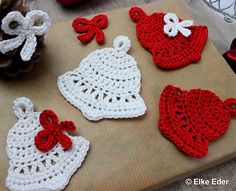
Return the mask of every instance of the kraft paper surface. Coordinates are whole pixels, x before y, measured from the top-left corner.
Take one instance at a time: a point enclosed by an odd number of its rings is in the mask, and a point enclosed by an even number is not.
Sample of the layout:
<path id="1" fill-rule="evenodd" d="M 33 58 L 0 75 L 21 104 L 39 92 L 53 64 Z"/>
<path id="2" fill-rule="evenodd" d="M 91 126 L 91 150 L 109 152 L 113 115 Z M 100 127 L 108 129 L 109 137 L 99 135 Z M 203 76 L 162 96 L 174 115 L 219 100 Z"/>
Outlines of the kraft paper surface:
<path id="1" fill-rule="evenodd" d="M 106 39 L 105 45 L 100 46 L 94 40 L 87 45 L 82 45 L 76 38 L 77 34 L 73 30 L 71 26 L 72 20 L 53 25 L 45 38 L 46 45 L 42 62 L 35 65 L 31 72 L 12 79 L 0 78 L 0 191 L 6 190 L 5 181 L 9 165 L 6 150 L 6 139 L 8 131 L 15 124 L 17 120 L 12 111 L 12 102 L 18 97 L 24 96 L 30 98 L 33 102 L 37 111 L 41 111 L 47 108 L 54 110 L 58 115 L 60 120 L 73 120 L 77 127 L 77 135 L 81 135 L 90 141 L 91 145 L 89 152 L 82 166 L 72 177 L 66 189 L 71 191 L 86 190 L 139 190 L 159 187 L 173 182 L 218 164 L 236 156 L 236 119 L 232 119 L 227 133 L 219 139 L 209 144 L 209 151 L 207 156 L 201 160 L 187 156 L 178 150 L 175 145 L 168 140 L 162 135 L 157 127 L 159 96 L 165 85 L 172 84 L 187 90 L 195 88 L 209 89 L 214 92 L 223 100 L 230 97 L 236 97 L 236 77 L 209 39 L 203 51 L 201 61 L 178 70 L 164 71 L 157 68 L 154 64 L 151 54 L 142 47 L 136 37 L 135 24 L 128 15 L 129 8 L 106 13 L 109 19 L 108 28 L 104 30 Z M 85 119 L 80 111 L 68 103 L 60 93 L 57 87 L 57 80 L 58 76 L 79 66 L 81 60 L 91 52 L 99 48 L 112 47 L 113 39 L 119 35 L 126 35 L 130 38 L 132 45 L 129 54 L 135 58 L 138 64 L 142 77 L 141 95 L 146 103 L 147 110 L 145 115 L 134 119 L 104 120 L 97 122 L 91 122 Z M 167 1 L 141 6 L 148 15 L 154 12 L 173 12 L 183 19 L 192 19 L 192 17 L 178 0 Z"/>

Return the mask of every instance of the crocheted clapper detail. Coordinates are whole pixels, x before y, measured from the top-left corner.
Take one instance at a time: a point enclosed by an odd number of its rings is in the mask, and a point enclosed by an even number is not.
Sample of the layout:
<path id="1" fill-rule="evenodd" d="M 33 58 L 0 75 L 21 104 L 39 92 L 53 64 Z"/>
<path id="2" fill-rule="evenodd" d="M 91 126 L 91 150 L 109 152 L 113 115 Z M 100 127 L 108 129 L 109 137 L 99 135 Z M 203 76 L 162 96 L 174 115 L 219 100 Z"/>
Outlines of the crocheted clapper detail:
<path id="1" fill-rule="evenodd" d="M 174 22 L 173 18 L 169 21 L 169 25 L 174 27 L 168 27 L 168 30 L 172 30 L 176 27 L 178 33 L 174 38 L 164 32 L 164 27 L 168 22 L 166 24 L 164 17 L 168 14 L 162 13 L 154 13 L 151 15 L 147 15 L 142 9 L 137 7 L 130 8 L 129 14 L 133 21 L 137 23 L 136 28 L 136 34 L 138 39 L 144 48 L 151 52 L 153 57 L 154 63 L 159 67 L 165 69 L 169 69 L 180 68 L 193 62 L 198 62 L 201 57 L 201 53 L 206 43 L 208 35 L 208 30 L 207 26 L 190 26 L 192 21 L 184 21 L 186 23 L 181 23 L 182 21 L 180 18 L 178 22 Z M 180 32 L 182 28 L 181 25 L 189 27 L 184 29 L 192 31 L 190 35 L 186 34 L 187 37 L 184 36 L 185 32 Z"/>
<path id="2" fill-rule="evenodd" d="M 24 42 L 24 44 L 20 53 L 21 57 L 23 61 L 29 61 L 35 51 L 36 45 L 37 47 L 37 42 L 36 35 L 41 36 L 45 34 L 48 30 L 51 24 L 51 21 L 47 13 L 44 12 L 40 10 L 34 10 L 32 11 L 27 13 L 25 17 L 19 12 L 15 11 L 8 13 L 6 17 L 2 20 L 2 24 L 1 27 L 3 31 L 7 34 L 12 35 L 17 35 L 17 37 L 8 40 L 4 40 L 0 42 L 0 52 L 4 54 L 17 48 L 23 44 Z M 16 28 L 12 28 L 10 27 L 12 22 L 16 22 L 18 24 Z M 37 24 L 38 20 L 39 21 L 43 22 L 38 26 Z"/>
<path id="3" fill-rule="evenodd" d="M 72 26 L 77 33 L 83 33 L 79 35 L 78 34 L 77 39 L 86 44 L 87 43 L 89 43 L 94 37 L 95 36 L 97 43 L 101 44 L 104 43 L 105 38 L 104 34 L 102 30 L 106 28 L 108 24 L 108 19 L 106 15 L 102 14 L 101 14 L 94 17 L 90 20 L 89 20 L 85 18 L 77 18 L 73 20 Z M 83 34 L 84 33 L 86 34 Z"/>
<path id="4" fill-rule="evenodd" d="M 228 128 L 230 121 L 231 116 L 236 116 L 236 108 L 231 107 L 236 104 L 236 99 L 230 98 L 223 102 L 212 92 L 207 90 L 195 89 L 188 91 L 182 90 L 179 88 L 169 85 L 165 87 L 160 97 L 159 110 L 160 114 L 159 117 L 158 126 L 163 135 L 170 140 L 181 150 L 187 154 L 194 157 L 201 158 L 207 155 L 208 149 L 208 143 L 219 138 L 225 133 Z"/>
<path id="5" fill-rule="evenodd" d="M 145 103 L 139 94 L 141 85 L 141 75 L 134 58 L 126 54 L 131 45 L 131 43 L 127 36 L 117 36 L 113 43 L 113 48 L 106 48 L 94 51 L 81 61 L 80 66 L 73 71 L 70 71 L 62 75 L 58 79 L 58 86 L 61 93 L 71 104 L 80 109 L 85 117 L 90 120 L 99 120 L 103 118 L 127 118 L 136 117 L 144 114 L 146 110 Z"/>
<path id="6" fill-rule="evenodd" d="M 48 152 L 41 152 L 36 148 L 34 139 L 41 131 L 45 130 L 40 123 L 39 118 L 42 113 L 38 112 L 34 112 L 34 107 L 32 102 L 27 98 L 23 97 L 15 100 L 13 105 L 13 109 L 15 114 L 19 120 L 8 133 L 7 140 L 7 146 L 6 148 L 9 159 L 9 163 L 10 167 L 8 171 L 8 175 L 6 179 L 6 186 L 13 191 L 23 191 L 40 190 L 47 191 L 61 190 L 68 184 L 71 177 L 74 173 L 81 165 L 86 155 L 89 148 L 89 141 L 80 136 L 78 137 L 73 137 L 64 132 L 65 135 L 69 137 L 72 142 L 72 145 L 70 149 L 64 150 L 60 141 Z M 50 136 L 47 140 L 51 140 Z M 47 115 L 49 110 L 46 110 Z"/>

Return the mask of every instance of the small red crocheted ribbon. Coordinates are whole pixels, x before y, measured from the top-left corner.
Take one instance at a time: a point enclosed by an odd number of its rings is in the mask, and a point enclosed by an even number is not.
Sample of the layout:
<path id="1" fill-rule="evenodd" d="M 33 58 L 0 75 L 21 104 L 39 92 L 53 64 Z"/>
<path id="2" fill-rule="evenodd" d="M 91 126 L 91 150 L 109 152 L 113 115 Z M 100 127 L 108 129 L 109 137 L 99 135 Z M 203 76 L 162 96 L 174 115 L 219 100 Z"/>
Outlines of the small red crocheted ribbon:
<path id="1" fill-rule="evenodd" d="M 71 132 L 76 130 L 76 128 L 73 122 L 71 121 L 62 121 L 59 125 L 57 115 L 51 110 L 44 110 L 40 115 L 40 123 L 44 129 L 37 134 L 34 140 L 36 148 L 41 151 L 43 152 L 47 152 L 49 151 L 58 143 L 66 150 L 71 148 L 72 144 L 72 142 L 70 138 L 63 132 L 65 131 L 69 131 Z"/>
<path id="2" fill-rule="evenodd" d="M 101 14 L 94 17 L 90 20 L 89 20 L 85 18 L 77 18 L 73 20 L 72 26 L 77 33 L 86 33 L 77 36 L 78 40 L 79 40 L 85 44 L 90 42 L 94 37 L 95 36 L 97 43 L 101 44 L 104 43 L 105 38 L 104 34 L 102 30 L 106 28 L 108 24 L 108 19 L 106 15 Z"/>

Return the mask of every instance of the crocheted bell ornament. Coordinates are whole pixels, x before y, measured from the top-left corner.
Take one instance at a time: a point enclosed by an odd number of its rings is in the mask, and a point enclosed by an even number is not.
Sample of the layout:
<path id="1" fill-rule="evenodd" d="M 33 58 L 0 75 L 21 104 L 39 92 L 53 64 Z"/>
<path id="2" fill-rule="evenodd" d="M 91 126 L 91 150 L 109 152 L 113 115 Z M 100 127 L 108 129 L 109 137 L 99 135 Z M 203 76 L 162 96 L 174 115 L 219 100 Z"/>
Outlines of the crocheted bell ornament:
<path id="1" fill-rule="evenodd" d="M 192 62 L 198 62 L 201 57 L 201 53 L 206 43 L 208 35 L 208 30 L 207 26 L 192 26 L 194 21 L 188 20 L 182 20 L 177 17 L 174 13 L 154 13 L 151 15 L 147 15 L 142 9 L 137 7 L 130 8 L 129 14 L 133 21 L 137 23 L 136 28 L 136 34 L 138 39 L 144 48 L 148 50 L 152 54 L 154 62 L 158 67 L 165 69 L 171 69 L 184 67 Z"/>
<path id="2" fill-rule="evenodd" d="M 40 10 L 35 10 L 28 12 L 25 17 L 19 12 L 17 11 L 13 11 L 7 14 L 7 15 L 2 21 L 1 29 L 7 34 L 16 36 L 16 37 L 6 40 L 1 41 L 0 44 L 0 52 L 4 54 L 15 49 L 19 47 L 23 44 L 23 46 L 20 53 L 21 59 L 24 61 L 29 61 L 35 51 L 35 49 L 37 45 L 37 40 L 36 36 L 41 36 L 45 34 L 48 30 L 51 24 L 51 22 L 50 18 L 47 13 Z M 11 28 L 12 24 L 13 23 L 17 23 L 17 26 Z M 38 20 L 42 21 L 40 25 L 38 25 Z"/>
<path id="3" fill-rule="evenodd" d="M 6 148 L 9 159 L 9 166 L 8 175 L 6 179 L 6 185 L 10 190 L 19 191 L 44 190 L 44 191 L 55 190 L 61 190 L 68 184 L 71 177 L 81 165 L 86 155 L 89 148 L 89 141 L 80 136 L 79 137 L 73 136 L 75 137 L 70 136 L 67 132 L 74 131 L 76 129 L 72 121 L 68 121 L 58 122 L 57 115 L 51 110 L 45 110 L 42 112 L 34 112 L 34 107 L 32 102 L 27 98 L 23 97 L 15 100 L 13 104 L 13 109 L 18 121 L 8 133 L 7 140 L 7 146 Z"/>
<path id="4" fill-rule="evenodd" d="M 62 75 L 58 79 L 58 86 L 61 93 L 71 104 L 80 109 L 85 117 L 90 120 L 99 120 L 105 118 L 126 118 L 137 117 L 144 114 L 146 110 L 145 103 L 139 94 L 141 85 L 141 75 L 134 58 L 127 54 L 126 54 L 131 45 L 131 43 L 127 36 L 117 36 L 113 43 L 113 48 L 106 48 L 94 51 L 81 61 L 80 66 L 73 71 L 70 71 Z"/>
<path id="5" fill-rule="evenodd" d="M 195 89 L 188 91 L 182 90 L 179 88 L 169 85 L 165 87 L 160 97 L 159 110 L 160 114 L 158 124 L 158 126 L 163 135 L 171 141 L 182 151 L 191 156 L 199 158 L 206 156 L 208 149 L 208 144 L 212 141 L 217 139 L 223 135 L 227 130 L 230 122 L 231 116 L 236 116 L 236 108 L 232 107 L 236 105 L 236 98 L 231 98 L 224 100 L 226 101 L 221 101 L 219 97 L 212 92 L 207 90 Z"/>

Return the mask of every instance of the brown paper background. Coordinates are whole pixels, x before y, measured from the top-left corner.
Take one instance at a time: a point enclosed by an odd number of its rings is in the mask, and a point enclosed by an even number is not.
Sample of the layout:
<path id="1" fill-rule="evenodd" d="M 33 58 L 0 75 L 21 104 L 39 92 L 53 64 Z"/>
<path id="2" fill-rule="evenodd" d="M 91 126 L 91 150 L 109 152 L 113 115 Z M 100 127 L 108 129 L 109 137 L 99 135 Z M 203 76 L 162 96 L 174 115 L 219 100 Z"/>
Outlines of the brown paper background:
<path id="1" fill-rule="evenodd" d="M 236 77 L 209 39 L 204 49 L 201 61 L 178 70 L 164 71 L 157 68 L 153 63 L 151 54 L 142 47 L 136 38 L 135 31 L 135 25 L 128 16 L 128 8 L 107 13 L 109 20 L 109 27 L 105 29 L 106 43 L 102 46 L 97 45 L 94 40 L 86 46 L 77 41 L 76 34 L 71 27 L 71 21 L 55 24 L 47 34 L 45 40 L 46 46 L 42 63 L 37 64 L 31 72 L 14 79 L 0 79 L 0 179 L 0 190 L 5 190 L 4 182 L 7 175 L 8 161 L 5 149 L 8 130 L 15 124 L 16 118 L 12 111 L 12 102 L 18 97 L 25 96 L 30 98 L 34 103 L 37 111 L 41 111 L 47 108 L 55 110 L 61 120 L 67 119 L 72 120 L 76 123 L 78 134 L 90 140 L 91 146 L 86 159 L 82 166 L 74 175 L 66 188 L 71 191 L 84 190 L 138 190 L 148 188 L 159 187 L 208 168 L 236 156 L 236 119 L 232 119 L 227 133 L 220 139 L 210 144 L 208 155 L 202 159 L 197 159 L 186 156 L 181 152 L 170 142 L 162 136 L 157 127 L 159 97 L 161 92 L 166 85 L 171 84 L 178 86 L 184 89 L 201 88 L 212 90 L 224 100 L 229 97 L 236 97 Z M 145 115 L 136 119 L 118 120 L 102 120 L 98 122 L 91 122 L 85 119 L 81 112 L 67 102 L 57 89 L 57 77 L 62 74 L 79 66 L 80 61 L 92 51 L 99 48 L 111 47 L 114 38 L 120 34 L 129 36 L 132 44 L 129 54 L 135 58 L 142 75 L 142 83 L 141 94 L 147 106 L 147 111 Z M 149 14 L 156 11 L 173 12 L 184 19 L 191 19 L 192 17 L 178 0 L 171 0 L 154 4 L 144 5 L 143 9 Z"/>

